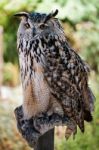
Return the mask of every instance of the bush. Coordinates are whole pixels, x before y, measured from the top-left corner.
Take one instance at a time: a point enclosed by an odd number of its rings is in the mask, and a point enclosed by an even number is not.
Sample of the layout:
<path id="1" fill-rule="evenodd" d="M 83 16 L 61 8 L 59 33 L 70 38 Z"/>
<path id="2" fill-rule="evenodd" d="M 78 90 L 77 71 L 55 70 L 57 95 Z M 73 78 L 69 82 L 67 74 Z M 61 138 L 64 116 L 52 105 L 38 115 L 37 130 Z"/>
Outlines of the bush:
<path id="1" fill-rule="evenodd" d="M 6 63 L 4 64 L 3 73 L 3 83 L 4 85 L 15 86 L 19 83 L 19 74 L 18 67 L 17 66 L 12 64 L 13 63 Z"/>

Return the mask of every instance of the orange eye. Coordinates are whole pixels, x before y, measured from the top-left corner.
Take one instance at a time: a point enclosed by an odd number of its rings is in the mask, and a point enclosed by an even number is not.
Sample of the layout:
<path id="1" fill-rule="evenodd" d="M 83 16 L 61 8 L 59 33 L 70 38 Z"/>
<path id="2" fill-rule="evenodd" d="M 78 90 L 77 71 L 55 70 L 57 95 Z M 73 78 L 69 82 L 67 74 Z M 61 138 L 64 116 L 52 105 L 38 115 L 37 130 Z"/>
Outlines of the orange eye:
<path id="1" fill-rule="evenodd" d="M 40 29 L 44 29 L 48 27 L 49 26 L 45 24 L 41 24 L 39 25 Z"/>
<path id="2" fill-rule="evenodd" d="M 29 23 L 25 23 L 24 25 L 27 29 L 30 28 L 30 24 Z"/>

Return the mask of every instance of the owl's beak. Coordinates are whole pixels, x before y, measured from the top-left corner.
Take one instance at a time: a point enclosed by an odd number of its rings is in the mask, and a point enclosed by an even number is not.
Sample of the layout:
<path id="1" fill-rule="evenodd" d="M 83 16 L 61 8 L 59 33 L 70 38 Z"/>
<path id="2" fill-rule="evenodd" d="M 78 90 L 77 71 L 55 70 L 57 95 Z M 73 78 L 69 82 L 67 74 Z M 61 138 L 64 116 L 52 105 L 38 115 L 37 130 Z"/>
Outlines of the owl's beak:
<path id="1" fill-rule="evenodd" d="M 33 27 L 32 32 L 33 36 L 37 35 L 36 34 L 36 29 L 37 28 Z"/>
<path id="2" fill-rule="evenodd" d="M 25 12 L 20 12 L 13 15 L 16 17 L 24 17 L 28 18 L 29 17 L 29 13 Z"/>

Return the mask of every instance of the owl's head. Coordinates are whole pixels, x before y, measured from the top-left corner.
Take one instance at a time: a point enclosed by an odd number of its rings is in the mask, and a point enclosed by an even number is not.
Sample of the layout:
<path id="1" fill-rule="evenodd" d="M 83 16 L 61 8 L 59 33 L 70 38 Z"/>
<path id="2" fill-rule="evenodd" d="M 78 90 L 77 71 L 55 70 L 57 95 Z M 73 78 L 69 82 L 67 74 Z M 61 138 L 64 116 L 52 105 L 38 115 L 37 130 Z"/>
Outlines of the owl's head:
<path id="1" fill-rule="evenodd" d="M 40 13 L 34 13 L 20 12 L 14 15 L 21 18 L 21 21 L 18 29 L 18 33 L 17 34 L 18 38 L 23 38 L 28 41 L 29 40 L 34 38 L 38 36 L 49 34 L 54 34 L 52 35 L 56 34 L 60 35 L 60 34 L 64 33 L 60 23 L 57 18 L 54 17 L 58 14 L 58 10 L 54 11 L 56 12 L 52 12 L 48 14 Z"/>

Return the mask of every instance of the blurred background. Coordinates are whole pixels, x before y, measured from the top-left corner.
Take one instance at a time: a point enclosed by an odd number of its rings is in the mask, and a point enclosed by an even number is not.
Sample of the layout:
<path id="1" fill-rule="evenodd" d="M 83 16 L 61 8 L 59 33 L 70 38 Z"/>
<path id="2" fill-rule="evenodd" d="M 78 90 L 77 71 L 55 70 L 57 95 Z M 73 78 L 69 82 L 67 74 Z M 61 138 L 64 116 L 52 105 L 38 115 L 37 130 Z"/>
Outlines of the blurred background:
<path id="1" fill-rule="evenodd" d="M 59 11 L 58 17 L 61 21 L 67 36 L 68 41 L 71 45 L 82 58 L 90 65 L 91 69 L 89 84 L 93 91 L 96 98 L 95 105 L 95 110 L 93 114 L 95 120 L 90 124 L 86 123 L 86 131 L 83 135 L 78 128 L 78 133 L 75 140 L 72 139 L 72 137 L 67 141 L 65 140 L 64 135 L 64 127 L 57 127 L 55 134 L 55 150 L 99 150 L 99 75 L 98 77 L 99 71 L 99 0 L 0 0 L 0 150 L 28 150 L 30 149 L 22 138 L 19 134 L 16 127 L 16 123 L 13 112 L 15 107 L 19 106 L 22 102 L 22 92 L 21 88 L 19 71 L 18 58 L 16 47 L 16 36 L 19 20 L 13 17 L 13 13 L 14 14 L 19 11 L 31 11 L 44 12 L 48 13 L 57 8 Z"/>

